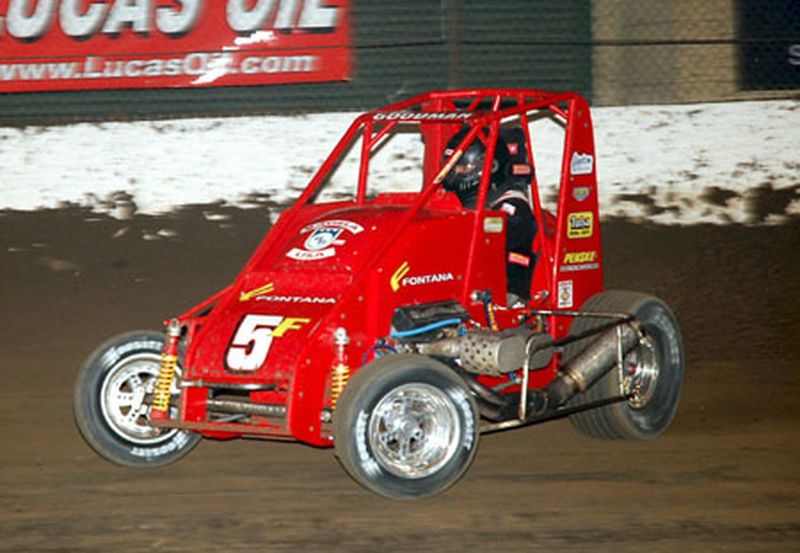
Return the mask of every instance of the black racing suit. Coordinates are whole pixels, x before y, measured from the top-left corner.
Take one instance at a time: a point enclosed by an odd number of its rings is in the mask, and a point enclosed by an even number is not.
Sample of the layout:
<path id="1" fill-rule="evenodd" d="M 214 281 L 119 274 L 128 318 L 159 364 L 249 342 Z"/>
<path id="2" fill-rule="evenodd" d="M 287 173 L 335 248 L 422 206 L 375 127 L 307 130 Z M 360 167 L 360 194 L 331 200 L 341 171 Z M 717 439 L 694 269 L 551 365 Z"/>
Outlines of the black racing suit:
<path id="1" fill-rule="evenodd" d="M 530 300 L 530 286 L 536 258 L 532 250 L 534 237 L 538 229 L 528 196 L 525 190 L 527 186 L 523 183 L 517 184 L 512 181 L 503 185 L 491 185 L 487 202 L 487 207 L 492 210 L 504 211 L 507 215 L 506 246 L 507 287 L 509 295 L 515 295 L 509 298 L 509 305 L 517 299 L 525 301 Z M 467 198 L 461 198 L 463 206 L 474 210 L 477 193 Z"/>
<path id="2" fill-rule="evenodd" d="M 525 301 L 530 300 L 530 288 L 532 275 L 536 259 L 532 249 L 532 243 L 537 230 L 537 224 L 527 194 L 519 188 L 514 186 L 505 186 L 491 192 L 487 202 L 489 209 L 502 211 L 507 214 L 506 249 L 506 259 L 508 292 Z"/>

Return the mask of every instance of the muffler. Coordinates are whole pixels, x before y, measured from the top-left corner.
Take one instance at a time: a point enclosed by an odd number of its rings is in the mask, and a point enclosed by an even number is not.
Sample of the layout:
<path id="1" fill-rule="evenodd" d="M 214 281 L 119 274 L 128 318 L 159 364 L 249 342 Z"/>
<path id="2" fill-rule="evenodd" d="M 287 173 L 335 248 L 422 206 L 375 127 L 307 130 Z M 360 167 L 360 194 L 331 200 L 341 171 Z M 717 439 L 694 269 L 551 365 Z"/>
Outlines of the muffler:
<path id="1" fill-rule="evenodd" d="M 639 325 L 635 322 L 626 322 L 604 332 L 573 358 L 564 365 L 557 378 L 543 390 L 536 390 L 528 397 L 528 416 L 538 416 L 562 406 L 577 393 L 583 393 L 607 373 L 629 352 L 638 344 L 641 337 Z"/>
<path id="2" fill-rule="evenodd" d="M 548 365 L 553 353 L 553 345 L 549 335 L 542 333 L 534 333 L 524 328 L 516 328 L 497 333 L 482 329 L 471 330 L 462 336 L 418 344 L 417 349 L 420 354 L 459 359 L 462 368 L 469 373 L 484 375 L 501 376 L 518 370 L 527 365 L 529 370 L 536 370 Z"/>

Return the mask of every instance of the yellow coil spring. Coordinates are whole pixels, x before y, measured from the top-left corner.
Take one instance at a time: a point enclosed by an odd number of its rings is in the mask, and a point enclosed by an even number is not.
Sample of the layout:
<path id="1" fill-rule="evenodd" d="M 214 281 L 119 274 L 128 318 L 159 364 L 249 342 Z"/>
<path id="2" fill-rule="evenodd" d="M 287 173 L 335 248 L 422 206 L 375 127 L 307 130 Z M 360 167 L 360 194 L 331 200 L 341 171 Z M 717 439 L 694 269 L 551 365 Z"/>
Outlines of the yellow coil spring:
<path id="1" fill-rule="evenodd" d="M 174 380 L 177 363 L 177 356 L 171 355 L 162 355 L 158 378 L 156 384 L 152 408 L 161 411 L 168 411 L 172 385 Z"/>
<path id="2" fill-rule="evenodd" d="M 335 368 L 332 375 L 331 393 L 332 407 L 335 408 L 338 399 L 349 379 L 350 374 L 350 370 L 348 366 L 343 364 L 338 364 Z"/>
<path id="3" fill-rule="evenodd" d="M 497 323 L 496 316 L 493 303 L 492 304 L 491 299 L 487 304 L 486 308 L 489 325 L 491 330 L 496 331 L 500 331 L 499 326 Z"/>

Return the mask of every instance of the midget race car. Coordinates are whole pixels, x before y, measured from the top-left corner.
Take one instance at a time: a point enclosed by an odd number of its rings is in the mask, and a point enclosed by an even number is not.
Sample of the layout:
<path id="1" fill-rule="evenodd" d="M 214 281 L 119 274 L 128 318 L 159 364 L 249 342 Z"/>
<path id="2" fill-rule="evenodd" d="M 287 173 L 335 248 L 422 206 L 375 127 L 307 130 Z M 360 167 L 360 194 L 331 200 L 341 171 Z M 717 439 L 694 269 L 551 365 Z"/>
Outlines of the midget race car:
<path id="1" fill-rule="evenodd" d="M 366 488 L 393 499 L 416 499 L 443 492 L 463 475 L 476 455 L 480 435 L 568 417 L 581 434 L 604 439 L 649 439 L 667 430 L 677 412 L 684 375 L 683 345 L 675 315 L 660 299 L 640 292 L 604 290 L 593 127 L 588 102 L 576 93 L 509 88 L 429 92 L 358 116 L 294 204 L 281 215 L 234 281 L 186 312 L 166 321 L 164 332 L 135 331 L 110 339 L 88 357 L 77 378 L 74 400 L 75 421 L 86 442 L 105 459 L 129 467 L 161 466 L 185 456 L 203 437 L 217 439 L 244 437 L 296 441 L 319 447 L 332 447 L 345 472 Z M 487 205 L 500 147 L 505 149 L 501 171 L 522 181 L 536 228 L 531 244 L 529 289 L 521 297 L 509 294 L 507 242 L 511 212 Z M 472 144 L 483 147 L 475 205 L 466 206 L 444 183 Z M 549 160 L 555 176 L 546 184 L 542 168 Z M 556 132 L 558 147 L 538 136 Z"/>

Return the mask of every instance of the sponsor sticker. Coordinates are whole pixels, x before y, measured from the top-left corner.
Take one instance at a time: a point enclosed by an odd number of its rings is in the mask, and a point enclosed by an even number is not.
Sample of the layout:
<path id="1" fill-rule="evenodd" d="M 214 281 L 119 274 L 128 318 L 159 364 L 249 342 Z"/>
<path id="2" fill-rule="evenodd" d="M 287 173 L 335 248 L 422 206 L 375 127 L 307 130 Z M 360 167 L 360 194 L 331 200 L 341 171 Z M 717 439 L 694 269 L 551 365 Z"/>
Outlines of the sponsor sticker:
<path id="1" fill-rule="evenodd" d="M 336 299 L 332 297 L 309 296 L 297 295 L 263 295 L 256 298 L 257 301 L 277 302 L 281 303 L 302 304 L 336 304 Z"/>
<path id="2" fill-rule="evenodd" d="M 489 233 L 494 234 L 502 233 L 504 226 L 502 217 L 486 217 L 483 222 L 483 229 L 485 233 Z"/>
<path id="3" fill-rule="evenodd" d="M 594 216 L 593 212 L 586 211 L 584 212 L 576 212 L 568 214 L 568 221 L 567 234 L 568 238 L 573 239 L 587 238 L 592 236 L 593 232 L 593 226 Z"/>
<path id="4" fill-rule="evenodd" d="M 598 269 L 599 267 L 599 263 L 597 263 L 598 255 L 597 251 L 578 251 L 574 252 L 566 252 L 563 257 L 560 269 L 561 272 L 571 272 Z"/>
<path id="5" fill-rule="evenodd" d="M 418 275 L 409 275 L 411 268 L 408 262 L 403 262 L 393 274 L 390 278 L 390 286 L 395 293 L 404 287 L 412 286 L 413 287 L 422 285 L 442 283 L 455 280 L 455 276 L 450 272 L 443 272 Z"/>
<path id="6" fill-rule="evenodd" d="M 529 256 L 515 252 L 509 252 L 508 259 L 510 263 L 526 267 L 530 267 L 530 262 L 531 260 Z"/>
<path id="7" fill-rule="evenodd" d="M 596 260 L 598 255 L 596 251 L 577 251 L 573 252 L 565 252 L 562 263 L 567 264 L 583 263 L 592 262 Z"/>
<path id="8" fill-rule="evenodd" d="M 573 308 L 573 280 L 558 281 L 558 296 L 557 307 L 560 309 Z"/>
<path id="9" fill-rule="evenodd" d="M 248 314 L 241 321 L 234 334 L 225 358 L 226 367 L 230 370 L 237 371 L 253 372 L 260 368 L 266 360 L 273 343 L 274 339 L 279 339 L 288 333 L 300 330 L 312 320 L 307 318 L 289 317 L 274 315 Z"/>
<path id="10" fill-rule="evenodd" d="M 400 111 L 394 111 L 390 112 L 376 112 L 372 118 L 376 121 L 408 120 L 419 121 L 437 121 L 460 120 L 469 119 L 473 114 L 470 112 L 422 112 Z"/>
<path id="11" fill-rule="evenodd" d="M 291 258 L 301 261 L 313 261 L 333 257 L 336 252 L 334 248 L 330 248 L 318 251 L 309 251 L 298 248 L 294 248 L 285 254 Z"/>
<path id="12" fill-rule="evenodd" d="M 570 170 L 572 175 L 587 175 L 593 173 L 593 156 L 590 154 L 581 154 L 577 152 L 574 152 L 570 161 Z"/>
<path id="13" fill-rule="evenodd" d="M 273 283 L 267 283 L 263 285 L 249 291 L 242 291 L 239 296 L 239 301 L 243 302 L 262 295 L 271 293 L 275 288 Z"/>
<path id="14" fill-rule="evenodd" d="M 293 248 L 285 255 L 293 259 L 303 261 L 311 261 L 329 258 L 336 255 L 336 246 L 344 245 L 345 241 L 342 236 L 345 232 L 354 235 L 362 232 L 364 228 L 357 223 L 347 220 L 333 219 L 310 224 L 301 229 L 300 235 L 308 234 L 302 248 Z"/>
<path id="15" fill-rule="evenodd" d="M 277 0 L 1 0 L 0 8 L 0 92 L 26 92 L 30 91 L 254 85 L 347 80 L 351 73 L 351 3 L 346 0 L 305 1 Z"/>
<path id="16" fill-rule="evenodd" d="M 267 283 L 249 291 L 244 291 L 239 294 L 239 302 L 244 302 L 254 298 L 258 301 L 299 304 L 332 304 L 336 303 L 336 299 L 332 297 L 311 296 L 301 295 L 272 294 L 275 290 L 275 285 L 272 283 Z"/>
<path id="17" fill-rule="evenodd" d="M 599 269 L 599 263 L 581 263 L 583 264 L 565 265 L 560 268 L 560 272 L 571 272 L 591 270 Z"/>
<path id="18" fill-rule="evenodd" d="M 531 175 L 532 171 L 530 166 L 526 164 L 513 164 L 511 172 L 513 176 L 524 176 Z"/>
<path id="19" fill-rule="evenodd" d="M 335 243 L 336 240 L 343 231 L 342 229 L 328 228 L 318 228 L 311 232 L 311 233 L 304 243 L 305 250 L 315 251 L 322 250 Z"/>
<path id="20" fill-rule="evenodd" d="M 591 191 L 591 187 L 585 186 L 579 187 L 574 187 L 572 193 L 573 197 L 576 201 L 581 202 L 585 200 L 589 195 Z"/>

